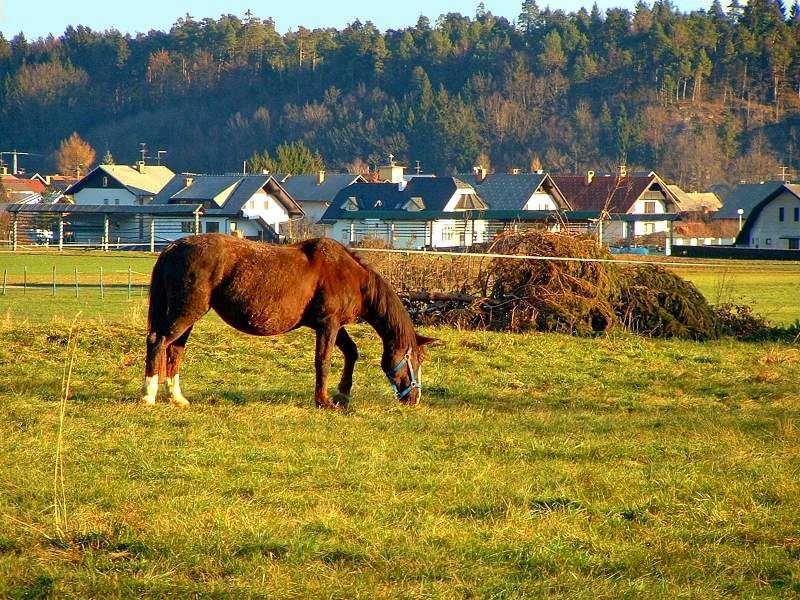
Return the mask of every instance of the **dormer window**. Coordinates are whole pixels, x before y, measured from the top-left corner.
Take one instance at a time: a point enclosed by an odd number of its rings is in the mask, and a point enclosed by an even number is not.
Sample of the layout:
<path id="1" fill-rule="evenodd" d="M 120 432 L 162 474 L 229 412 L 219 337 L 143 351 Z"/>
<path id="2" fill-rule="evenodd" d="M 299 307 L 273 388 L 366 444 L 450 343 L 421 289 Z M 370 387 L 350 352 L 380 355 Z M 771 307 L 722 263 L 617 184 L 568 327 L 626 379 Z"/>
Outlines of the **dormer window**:
<path id="1" fill-rule="evenodd" d="M 107 176 L 103 176 L 102 179 L 102 187 L 106 188 L 107 186 L 108 188 L 108 178 Z"/>
<path id="2" fill-rule="evenodd" d="M 346 202 L 342 205 L 342 209 L 346 211 L 355 211 L 359 210 L 358 203 L 356 197 L 349 197 Z"/>
<path id="3" fill-rule="evenodd" d="M 384 205 L 383 204 L 381 200 L 377 200 L 374 204 L 374 208 L 380 208 Z"/>
<path id="4" fill-rule="evenodd" d="M 420 197 L 413 197 L 405 204 L 404 209 L 408 211 L 421 211 L 426 209 L 425 205 L 424 200 Z"/>

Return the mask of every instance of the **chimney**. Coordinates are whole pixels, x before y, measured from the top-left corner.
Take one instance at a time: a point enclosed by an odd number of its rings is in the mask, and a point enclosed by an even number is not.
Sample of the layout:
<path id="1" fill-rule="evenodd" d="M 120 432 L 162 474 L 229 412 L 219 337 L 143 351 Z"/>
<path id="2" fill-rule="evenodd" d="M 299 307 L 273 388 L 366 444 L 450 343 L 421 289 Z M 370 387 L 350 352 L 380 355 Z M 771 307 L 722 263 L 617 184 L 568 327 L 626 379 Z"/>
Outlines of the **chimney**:
<path id="1" fill-rule="evenodd" d="M 2 166 L 1 168 L 0 166 L 0 175 L 5 176 L 9 175 L 8 174 L 8 169 L 6 166 Z"/>
<path id="2" fill-rule="evenodd" d="M 594 179 L 595 173 L 593 170 L 590 170 L 586 172 L 585 183 L 586 185 L 590 185 Z"/>
<path id="3" fill-rule="evenodd" d="M 619 178 L 623 178 L 627 177 L 627 167 L 624 163 L 619 166 Z"/>
<path id="4" fill-rule="evenodd" d="M 324 182 L 325 178 L 325 170 L 319 170 L 317 173 L 317 185 L 321 185 Z"/>
<path id="5" fill-rule="evenodd" d="M 480 184 L 484 182 L 488 175 L 488 170 L 484 167 L 479 165 L 473 168 L 474 174 L 475 174 L 476 182 Z"/>
<path id="6" fill-rule="evenodd" d="M 145 162 L 143 161 L 137 161 L 135 169 L 141 173 L 145 173 Z"/>
<path id="7" fill-rule="evenodd" d="M 192 176 L 186 175 L 184 178 L 184 187 L 188 187 L 192 185 L 194 181 L 194 177 Z"/>
<path id="8" fill-rule="evenodd" d="M 51 177 L 50 175 L 46 175 L 44 178 L 46 187 L 51 185 Z"/>
<path id="9" fill-rule="evenodd" d="M 519 175 L 521 171 L 519 168 L 513 168 L 510 170 L 510 174 L 513 175 Z"/>

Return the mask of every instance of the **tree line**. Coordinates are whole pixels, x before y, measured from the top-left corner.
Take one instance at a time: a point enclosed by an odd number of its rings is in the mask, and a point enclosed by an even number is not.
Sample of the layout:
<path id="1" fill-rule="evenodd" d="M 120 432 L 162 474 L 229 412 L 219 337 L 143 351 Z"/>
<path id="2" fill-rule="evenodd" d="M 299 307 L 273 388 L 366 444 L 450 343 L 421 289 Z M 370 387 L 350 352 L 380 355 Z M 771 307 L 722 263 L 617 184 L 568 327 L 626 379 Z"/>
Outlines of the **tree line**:
<path id="1" fill-rule="evenodd" d="M 796 2 L 787 10 L 781 0 L 732 1 L 725 8 L 716 0 L 705 10 L 683 13 L 667 0 L 600 12 L 597 6 L 569 13 L 540 7 L 535 0 L 524 0 L 516 20 L 495 16 L 479 5 L 473 17 L 450 12 L 432 22 L 422 15 L 414 26 L 382 32 L 370 22 L 355 21 L 345 28 L 299 29 L 280 34 L 273 20 L 249 13 L 198 20 L 187 14 L 168 30 L 131 35 L 70 25 L 61 36 L 28 41 L 22 32 L 8 41 L 0 35 L 0 140 L 6 145 L 49 153 L 76 131 L 101 154 L 110 153 L 125 163 L 135 160 L 140 141 L 167 151 L 166 162 L 175 169 L 214 172 L 241 170 L 246 159 L 254 166 L 275 165 L 279 146 L 307 149 L 313 158 L 298 163 L 338 169 L 359 168 L 384 162 L 389 153 L 412 166 L 419 160 L 423 171 L 444 174 L 466 171 L 479 162 L 493 170 L 540 167 L 556 172 L 613 169 L 619 164 L 658 171 L 688 188 L 702 189 L 716 182 L 776 178 L 781 164 L 797 165 L 800 101 L 800 8 Z"/>

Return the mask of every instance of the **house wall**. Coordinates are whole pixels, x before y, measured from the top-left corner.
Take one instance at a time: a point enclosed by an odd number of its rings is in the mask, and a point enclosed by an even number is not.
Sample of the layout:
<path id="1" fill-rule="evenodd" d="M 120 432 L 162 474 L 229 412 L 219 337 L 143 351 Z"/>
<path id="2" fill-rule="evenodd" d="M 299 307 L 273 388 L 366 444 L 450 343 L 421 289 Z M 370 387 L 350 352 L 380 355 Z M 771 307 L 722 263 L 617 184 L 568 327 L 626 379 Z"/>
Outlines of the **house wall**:
<path id="1" fill-rule="evenodd" d="M 636 201 L 628 214 L 635 214 L 639 217 L 636 221 L 632 223 L 634 236 L 640 236 L 655 233 L 667 232 L 669 227 L 667 221 L 649 221 L 645 212 L 645 206 L 647 202 L 655 202 L 655 212 L 650 214 L 666 214 L 666 204 L 664 200 L 651 197 L 646 197 Z"/>
<path id="2" fill-rule="evenodd" d="M 558 205 L 554 197 L 547 193 L 539 192 L 541 193 L 534 193 L 526 203 L 523 209 L 526 210 L 558 210 Z"/>
<path id="3" fill-rule="evenodd" d="M 315 225 L 321 219 L 330 204 L 322 201 L 319 202 L 315 201 L 299 201 L 305 213 L 305 217 L 308 222 Z"/>
<path id="4" fill-rule="evenodd" d="M 73 196 L 75 204 L 90 205 L 139 205 L 137 197 L 125 188 L 110 188 L 84 188 Z"/>
<path id="5" fill-rule="evenodd" d="M 385 241 L 393 247 L 400 249 L 420 249 L 430 245 L 435 248 L 451 248 L 483 242 L 487 240 L 488 223 L 484 220 L 471 220 L 466 223 L 463 219 L 441 219 L 430 222 L 418 221 L 385 221 L 374 219 L 355 221 L 340 220 L 331 225 L 329 231 L 330 237 L 344 244 L 358 243 L 367 237 L 374 237 Z"/>
<path id="6" fill-rule="evenodd" d="M 794 216 L 795 207 L 800 209 L 800 200 L 789 192 L 785 191 L 764 207 L 756 219 L 750 233 L 749 247 L 753 248 L 776 249 L 789 249 L 789 240 L 785 237 L 800 237 L 800 221 L 795 221 Z M 782 206 L 784 210 L 784 222 L 779 221 L 779 210 Z"/>
<path id="7" fill-rule="evenodd" d="M 282 228 L 280 224 L 288 222 L 289 216 L 285 208 L 271 195 L 262 190 L 252 196 L 244 206 L 242 210 L 243 215 L 249 219 L 254 219 L 260 216 L 265 221 L 271 225 L 276 232 L 280 232 Z"/>

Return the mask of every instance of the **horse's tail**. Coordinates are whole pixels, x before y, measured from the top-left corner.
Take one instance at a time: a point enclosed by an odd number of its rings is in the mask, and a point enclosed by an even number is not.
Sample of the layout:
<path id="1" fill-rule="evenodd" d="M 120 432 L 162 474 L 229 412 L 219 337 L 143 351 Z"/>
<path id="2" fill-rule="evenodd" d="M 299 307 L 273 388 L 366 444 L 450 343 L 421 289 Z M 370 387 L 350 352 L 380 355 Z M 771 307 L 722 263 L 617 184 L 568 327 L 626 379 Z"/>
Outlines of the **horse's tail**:
<path id="1" fill-rule="evenodd" d="M 150 332 L 158 328 L 163 321 L 166 313 L 168 300 L 164 276 L 163 277 L 165 253 L 162 253 L 157 260 L 152 270 L 150 286 L 149 304 L 147 321 L 148 331 Z"/>

